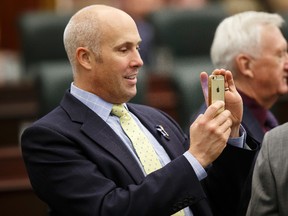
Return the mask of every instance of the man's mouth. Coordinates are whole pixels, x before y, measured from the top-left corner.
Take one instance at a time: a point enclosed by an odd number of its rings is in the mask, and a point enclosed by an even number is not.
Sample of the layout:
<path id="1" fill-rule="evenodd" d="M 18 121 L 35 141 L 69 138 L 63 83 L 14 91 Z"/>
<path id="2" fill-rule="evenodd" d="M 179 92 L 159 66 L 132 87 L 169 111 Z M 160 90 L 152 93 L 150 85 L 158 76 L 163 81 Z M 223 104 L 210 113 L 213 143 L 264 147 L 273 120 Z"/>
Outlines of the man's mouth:
<path id="1" fill-rule="evenodd" d="M 283 80 L 287 85 L 288 83 L 288 76 L 284 76 L 283 79 Z"/>
<path id="2" fill-rule="evenodd" d="M 138 76 L 134 75 L 129 75 L 131 76 L 126 76 L 123 78 L 127 79 L 132 80 L 136 78 Z"/>

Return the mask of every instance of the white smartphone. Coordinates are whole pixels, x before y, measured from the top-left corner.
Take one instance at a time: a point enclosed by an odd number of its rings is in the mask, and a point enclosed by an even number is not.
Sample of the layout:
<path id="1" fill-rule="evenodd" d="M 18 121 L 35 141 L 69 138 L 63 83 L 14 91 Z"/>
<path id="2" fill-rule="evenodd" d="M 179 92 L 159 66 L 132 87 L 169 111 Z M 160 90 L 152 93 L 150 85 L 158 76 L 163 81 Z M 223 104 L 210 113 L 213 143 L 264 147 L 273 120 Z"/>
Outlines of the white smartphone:
<path id="1" fill-rule="evenodd" d="M 210 105 L 216 101 L 219 100 L 225 101 L 225 96 L 224 98 L 225 92 L 224 81 L 225 83 L 224 76 L 222 75 L 210 75 L 208 81 L 208 104 Z M 223 109 L 219 110 L 219 112 L 225 111 L 224 110 L 224 106 Z"/>

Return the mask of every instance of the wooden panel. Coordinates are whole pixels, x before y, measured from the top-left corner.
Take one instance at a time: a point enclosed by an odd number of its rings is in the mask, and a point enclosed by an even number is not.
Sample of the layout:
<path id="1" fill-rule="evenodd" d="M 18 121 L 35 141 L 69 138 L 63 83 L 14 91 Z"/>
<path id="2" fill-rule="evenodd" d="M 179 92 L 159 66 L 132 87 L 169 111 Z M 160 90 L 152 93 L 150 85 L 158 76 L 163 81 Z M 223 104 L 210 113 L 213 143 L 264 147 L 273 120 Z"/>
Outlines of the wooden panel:
<path id="1" fill-rule="evenodd" d="M 26 122 L 30 122 L 35 120 L 38 113 L 38 109 L 37 92 L 33 82 L 29 82 L 19 81 L 18 83 L 10 84 L 6 84 L 0 85 L 0 139 L 0 147 L 13 145 L 19 143 L 19 133 L 21 132 L 21 128 L 25 125 Z"/>
<path id="2" fill-rule="evenodd" d="M 20 180 L 27 179 L 27 176 L 22 157 L 20 149 L 18 146 L 13 146 L 15 147 L 0 148 L 0 180 L 3 185 L 0 184 L 0 191 L 6 190 L 13 190 L 13 186 L 9 187 L 8 187 L 12 181 L 22 179 Z M 30 185 L 23 182 L 21 182 L 24 188 L 30 188 Z M 10 183 L 5 181 L 9 181 L 7 180 L 11 180 Z M 4 185 L 5 187 L 2 186 Z"/>
<path id="3" fill-rule="evenodd" d="M 3 216 L 47 216 L 48 214 L 47 206 L 34 195 L 33 191 L 29 190 L 16 190 L 14 191 L 10 191 L 0 192 L 0 214 Z"/>
<path id="4" fill-rule="evenodd" d="M 147 94 L 145 96 L 145 103 L 150 106 L 157 108 L 167 113 L 168 114 L 177 121 L 179 121 L 179 116 L 177 112 L 179 103 L 171 78 L 162 74 L 160 75 L 156 75 L 156 74 L 149 77 L 148 80 Z"/>
<path id="5" fill-rule="evenodd" d="M 6 49 L 18 51 L 20 48 L 20 43 L 18 31 L 18 27 L 17 25 L 19 17 L 23 12 L 33 10 L 40 10 L 51 9 L 55 4 L 55 0 L 23 0 L 1 0 L 0 3 L 0 49 Z"/>
<path id="6" fill-rule="evenodd" d="M 15 146 L 14 147 L 0 148 L 0 204 L 0 211 L 1 215 L 6 216 L 14 216 L 18 215 L 25 216 L 37 215 L 38 216 L 47 215 L 47 208 L 45 204 L 35 195 L 31 187 L 22 158 L 21 152 L 19 147 Z"/>

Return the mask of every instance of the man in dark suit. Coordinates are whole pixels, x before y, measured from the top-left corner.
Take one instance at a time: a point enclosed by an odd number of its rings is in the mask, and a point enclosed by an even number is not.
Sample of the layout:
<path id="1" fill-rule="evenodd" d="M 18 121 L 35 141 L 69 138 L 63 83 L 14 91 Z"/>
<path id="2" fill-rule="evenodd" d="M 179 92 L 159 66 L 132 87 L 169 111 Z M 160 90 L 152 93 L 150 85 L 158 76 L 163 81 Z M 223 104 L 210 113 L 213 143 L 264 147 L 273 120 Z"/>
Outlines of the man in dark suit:
<path id="1" fill-rule="evenodd" d="M 81 9 L 71 19 L 64 30 L 64 44 L 72 67 L 74 80 L 59 106 L 24 131 L 21 141 L 23 156 L 32 186 L 38 196 L 49 205 L 50 215 L 79 215 L 83 216 L 102 215 L 133 215 L 159 215 L 164 216 L 173 214 L 182 215 L 207 216 L 212 215 L 209 203 L 199 181 L 207 181 L 206 192 L 213 193 L 216 187 L 222 187 L 226 190 L 234 187 L 242 187 L 243 180 L 236 177 L 241 173 L 245 176 L 254 157 L 257 144 L 251 141 L 240 124 L 242 116 L 242 100 L 235 87 L 231 71 L 215 70 L 213 74 L 221 74 L 225 76 L 225 87 L 230 89 L 225 94 L 225 111 L 216 116 L 217 111 L 224 106 L 224 102 L 218 101 L 211 105 L 204 114 L 198 117 L 190 129 L 190 139 L 184 134 L 177 123 L 163 112 L 146 106 L 127 103 L 136 93 L 137 74 L 143 63 L 138 51 L 141 39 L 134 21 L 128 14 L 118 9 L 102 5 L 94 5 Z M 119 117 L 113 114 L 113 104 L 123 105 L 130 119 L 132 118 L 145 135 L 157 156 L 157 160 L 162 166 L 150 173 L 146 172 L 145 165 L 134 146 L 134 139 L 130 139 L 121 128 Z M 243 145 L 248 143 L 250 150 L 244 150 Z M 209 75 L 202 73 L 203 79 Z M 208 177 L 205 168 L 211 173 Z"/>
<path id="2" fill-rule="evenodd" d="M 228 17 L 221 22 L 217 28 L 215 34 L 211 49 L 211 58 L 215 68 L 224 68 L 232 71 L 236 87 L 242 98 L 243 102 L 243 118 L 241 123 L 244 127 L 247 133 L 260 143 L 262 142 L 265 132 L 268 131 L 278 125 L 277 120 L 269 109 L 274 105 L 280 95 L 286 94 L 288 91 L 287 81 L 288 77 L 287 43 L 280 30 L 280 28 L 284 22 L 283 18 L 277 14 L 272 14 L 264 12 L 256 12 L 251 11 L 244 12 Z M 242 189 L 242 197 L 241 201 L 237 201 L 228 199 L 227 203 L 231 202 L 228 206 L 234 206 L 229 213 L 225 214 L 221 211 L 227 211 L 227 207 L 222 210 L 218 209 L 219 215 L 244 215 L 250 198 L 251 181 L 253 166 L 247 182 L 247 186 Z M 206 110 L 206 104 L 202 104 L 198 114 L 193 115 L 192 120 Z M 241 206 L 236 209 L 237 203 Z M 219 197 L 214 198 L 219 200 Z"/>

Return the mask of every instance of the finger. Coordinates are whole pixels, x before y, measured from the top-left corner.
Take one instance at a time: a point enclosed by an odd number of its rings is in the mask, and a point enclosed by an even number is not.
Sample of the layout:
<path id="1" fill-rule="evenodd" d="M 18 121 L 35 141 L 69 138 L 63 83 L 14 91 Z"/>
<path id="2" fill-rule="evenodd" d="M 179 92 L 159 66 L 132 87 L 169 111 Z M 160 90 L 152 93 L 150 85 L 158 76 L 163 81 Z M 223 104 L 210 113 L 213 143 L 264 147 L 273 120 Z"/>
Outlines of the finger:
<path id="1" fill-rule="evenodd" d="M 213 121 L 213 125 L 215 125 L 216 126 L 218 131 L 220 134 L 226 132 L 230 127 L 231 129 L 232 123 L 232 121 L 230 117 L 231 115 L 230 111 L 226 110 L 224 111 L 215 117 L 212 121 Z"/>
<path id="2" fill-rule="evenodd" d="M 208 106 L 208 74 L 205 72 L 201 72 L 200 75 L 200 79 L 202 90 L 204 97 L 206 105 Z"/>
<path id="3" fill-rule="evenodd" d="M 236 87 L 234 83 L 232 72 L 228 70 L 222 69 L 215 69 L 212 74 L 219 75 L 223 75 L 225 78 L 225 89 L 231 90 L 232 91 L 236 90 Z"/>
<path id="4" fill-rule="evenodd" d="M 222 101 L 216 101 L 208 107 L 205 112 L 204 115 L 207 119 L 207 120 L 211 120 L 215 118 L 215 117 L 218 113 L 218 109 L 219 110 L 225 106 L 224 102 Z"/>
<path id="5" fill-rule="evenodd" d="M 223 133 L 225 137 L 226 141 L 227 142 L 230 136 L 231 132 L 231 128 L 230 127 L 225 131 Z"/>
<path id="6" fill-rule="evenodd" d="M 230 132 L 232 124 L 232 120 L 229 118 L 225 118 L 223 122 L 219 125 L 219 132 L 222 133 L 226 133 L 228 129 Z"/>
<path id="7" fill-rule="evenodd" d="M 224 69 L 216 69 L 211 73 L 214 75 L 221 75 L 225 76 L 226 72 L 226 70 Z"/>
<path id="8" fill-rule="evenodd" d="M 236 91 L 236 87 L 234 83 L 233 76 L 231 72 L 232 71 L 228 71 L 228 69 L 225 74 L 225 81 L 226 79 L 227 87 L 230 89 L 228 90 L 235 91 Z"/>

